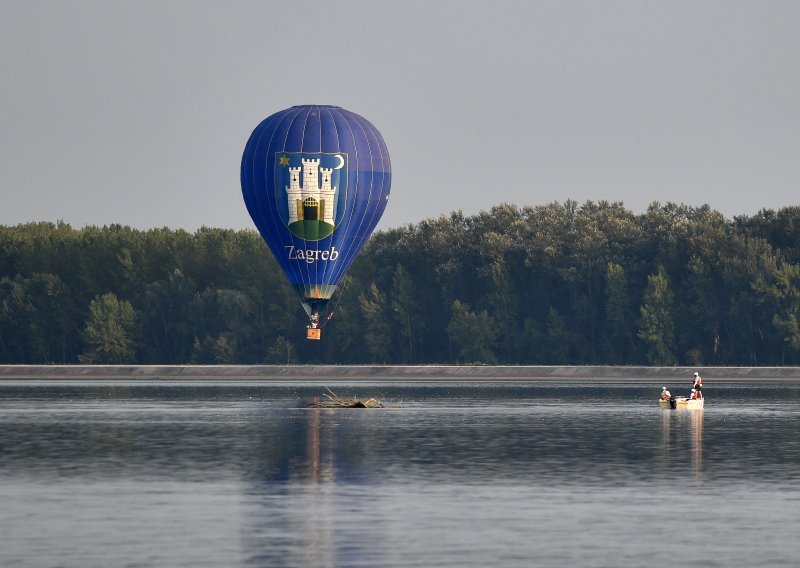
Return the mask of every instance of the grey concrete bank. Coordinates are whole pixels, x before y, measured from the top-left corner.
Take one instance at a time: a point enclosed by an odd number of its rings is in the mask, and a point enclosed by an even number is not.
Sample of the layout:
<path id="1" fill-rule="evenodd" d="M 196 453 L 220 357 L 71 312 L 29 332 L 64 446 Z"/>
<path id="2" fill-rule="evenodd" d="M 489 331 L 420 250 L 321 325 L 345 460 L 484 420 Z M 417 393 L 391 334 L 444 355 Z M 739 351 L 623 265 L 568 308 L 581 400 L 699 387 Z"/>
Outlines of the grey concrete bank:
<path id="1" fill-rule="evenodd" d="M 603 366 L 371 366 L 319 365 L 135 365 L 0 365 L 0 380 L 159 380 L 178 381 L 219 380 L 246 381 L 299 380 L 331 382 L 354 380 L 376 382 L 384 380 L 399 381 L 450 380 L 454 381 L 487 380 L 577 381 L 594 380 L 618 381 L 675 380 L 689 381 L 694 371 L 699 371 L 706 382 L 719 381 L 800 381 L 800 367 L 625 367 Z"/>

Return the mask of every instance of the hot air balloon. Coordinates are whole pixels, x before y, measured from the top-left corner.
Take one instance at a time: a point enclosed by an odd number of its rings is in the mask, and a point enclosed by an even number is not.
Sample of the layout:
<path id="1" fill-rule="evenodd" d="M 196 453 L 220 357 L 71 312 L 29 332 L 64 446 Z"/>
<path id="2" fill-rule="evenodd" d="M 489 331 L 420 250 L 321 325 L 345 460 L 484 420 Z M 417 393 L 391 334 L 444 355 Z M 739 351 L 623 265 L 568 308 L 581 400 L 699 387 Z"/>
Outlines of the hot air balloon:
<path id="1" fill-rule="evenodd" d="M 339 282 L 353 262 L 382 216 L 389 197 L 391 180 L 391 166 L 386 144 L 377 129 L 363 117 L 336 106 L 302 105 L 280 111 L 263 120 L 252 133 L 244 150 L 241 169 L 241 186 L 246 207 L 257 228 L 298 294 L 308 317 L 307 334 L 308 339 L 320 339 L 321 328 L 330 320 L 329 302 Z"/>

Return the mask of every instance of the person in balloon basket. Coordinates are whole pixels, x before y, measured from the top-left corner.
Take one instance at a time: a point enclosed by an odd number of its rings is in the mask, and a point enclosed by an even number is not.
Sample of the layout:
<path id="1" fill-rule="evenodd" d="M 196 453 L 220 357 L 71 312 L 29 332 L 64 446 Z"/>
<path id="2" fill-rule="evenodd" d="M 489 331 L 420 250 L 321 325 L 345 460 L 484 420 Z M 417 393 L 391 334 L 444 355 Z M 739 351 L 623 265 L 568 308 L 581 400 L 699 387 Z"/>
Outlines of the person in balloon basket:
<path id="1" fill-rule="evenodd" d="M 702 388 L 702 379 L 698 372 L 695 372 L 693 376 L 693 382 L 690 399 L 703 399 Z"/>
<path id="2" fill-rule="evenodd" d="M 318 328 L 319 326 L 319 316 L 316 312 L 311 315 L 310 320 L 308 327 L 314 329 Z"/>

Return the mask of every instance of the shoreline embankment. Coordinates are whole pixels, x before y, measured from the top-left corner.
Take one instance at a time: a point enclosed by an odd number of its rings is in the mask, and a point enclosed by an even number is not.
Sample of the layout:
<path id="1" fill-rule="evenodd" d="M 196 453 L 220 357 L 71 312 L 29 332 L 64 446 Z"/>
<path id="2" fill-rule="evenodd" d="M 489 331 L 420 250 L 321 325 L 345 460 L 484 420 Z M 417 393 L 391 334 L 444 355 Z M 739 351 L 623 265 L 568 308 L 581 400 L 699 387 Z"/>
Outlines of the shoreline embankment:
<path id="1" fill-rule="evenodd" d="M 372 382 L 395 381 L 598 381 L 689 380 L 695 371 L 699 371 L 706 381 L 800 381 L 800 367 L 659 367 L 637 366 L 472 366 L 438 365 L 411 366 L 399 365 L 384 366 L 378 365 L 0 365 L 0 381 L 40 380 L 91 381 L 95 380 L 158 381 L 364 381 Z"/>

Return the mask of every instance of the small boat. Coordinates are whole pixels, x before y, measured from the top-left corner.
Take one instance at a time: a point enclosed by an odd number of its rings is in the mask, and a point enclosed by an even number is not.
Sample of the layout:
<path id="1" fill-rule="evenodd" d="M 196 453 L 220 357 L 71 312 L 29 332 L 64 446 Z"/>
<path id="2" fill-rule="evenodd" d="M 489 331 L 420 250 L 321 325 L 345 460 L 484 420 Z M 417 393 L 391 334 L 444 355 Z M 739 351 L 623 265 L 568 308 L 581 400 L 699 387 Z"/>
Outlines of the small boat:
<path id="1" fill-rule="evenodd" d="M 687 397 L 677 396 L 670 399 L 659 399 L 659 404 L 667 407 L 681 409 L 700 409 L 704 408 L 704 398 L 694 399 L 688 399 Z M 672 403 L 674 400 L 674 406 Z"/>
<path id="2" fill-rule="evenodd" d="M 676 402 L 678 410 L 682 408 L 689 409 L 700 409 L 704 408 L 704 398 L 694 399 L 688 399 L 685 397 L 676 397 Z"/>

